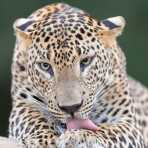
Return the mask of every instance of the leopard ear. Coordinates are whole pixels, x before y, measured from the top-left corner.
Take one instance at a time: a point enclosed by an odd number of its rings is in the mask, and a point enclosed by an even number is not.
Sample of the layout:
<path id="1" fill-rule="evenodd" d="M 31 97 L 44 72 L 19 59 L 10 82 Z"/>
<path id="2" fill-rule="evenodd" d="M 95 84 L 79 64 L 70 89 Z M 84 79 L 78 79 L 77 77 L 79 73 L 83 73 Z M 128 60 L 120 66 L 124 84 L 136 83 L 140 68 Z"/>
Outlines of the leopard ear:
<path id="1" fill-rule="evenodd" d="M 29 26 L 34 23 L 34 21 L 29 19 L 21 18 L 19 19 L 18 19 L 14 22 L 13 26 L 15 33 L 15 34 L 17 38 L 18 42 L 23 42 L 23 44 L 27 44 L 31 42 L 31 38 L 29 33 L 28 30 Z"/>
<path id="2" fill-rule="evenodd" d="M 113 36 L 116 37 L 120 35 L 121 35 L 122 32 L 124 28 L 126 23 L 125 19 L 121 16 L 116 16 L 118 17 L 113 17 L 103 20 L 100 22 L 100 26 L 104 31 L 105 32 L 109 32 L 107 33 Z"/>
<path id="3" fill-rule="evenodd" d="M 16 67 L 14 68 L 17 72 L 17 74 L 19 70 L 20 71 L 22 72 L 26 70 L 27 56 L 27 52 L 28 54 L 27 50 L 30 45 L 31 45 L 32 41 L 32 39 L 29 31 L 27 30 L 31 28 L 30 27 L 32 23 L 30 20 L 26 19 L 25 19 L 21 18 L 23 19 L 18 19 L 14 22 L 13 26 L 15 33 L 16 37 L 15 52 L 13 60 L 14 59 L 13 67 Z"/>

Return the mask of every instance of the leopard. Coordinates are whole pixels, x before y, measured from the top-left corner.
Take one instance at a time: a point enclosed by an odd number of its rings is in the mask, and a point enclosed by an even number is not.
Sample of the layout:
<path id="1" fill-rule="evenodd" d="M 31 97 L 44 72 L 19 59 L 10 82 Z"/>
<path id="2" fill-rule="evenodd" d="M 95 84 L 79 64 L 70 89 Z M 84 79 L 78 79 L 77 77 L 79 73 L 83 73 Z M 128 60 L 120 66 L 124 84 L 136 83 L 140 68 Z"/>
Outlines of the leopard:
<path id="1" fill-rule="evenodd" d="M 19 18 L 13 24 L 16 40 L 12 62 L 12 82 L 11 87 L 12 105 L 12 109 L 9 120 L 9 138 L 14 139 L 26 148 L 120 148 L 148 148 L 148 88 L 127 74 L 126 57 L 117 40 L 122 33 L 126 23 L 124 17 L 120 16 L 111 17 L 101 20 L 95 18 L 86 12 L 78 8 L 73 7 L 68 4 L 62 3 L 54 3 L 45 6 L 37 10 L 26 18 Z"/>

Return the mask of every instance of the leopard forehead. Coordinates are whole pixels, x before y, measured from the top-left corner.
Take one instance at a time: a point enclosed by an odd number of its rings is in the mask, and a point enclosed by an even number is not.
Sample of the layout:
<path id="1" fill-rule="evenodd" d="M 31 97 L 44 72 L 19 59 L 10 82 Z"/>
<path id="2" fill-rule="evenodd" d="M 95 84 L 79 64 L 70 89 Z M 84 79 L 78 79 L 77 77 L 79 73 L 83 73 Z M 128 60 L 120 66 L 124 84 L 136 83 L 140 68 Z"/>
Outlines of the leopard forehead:
<path id="1" fill-rule="evenodd" d="M 35 50 L 37 51 L 33 51 L 40 54 L 40 58 L 45 58 L 49 59 L 51 58 L 51 54 L 54 53 L 54 60 L 55 64 L 62 63 L 62 61 L 70 62 L 74 62 L 76 57 L 81 55 L 86 56 L 90 56 L 95 53 L 95 52 L 100 46 L 100 44 L 97 35 L 97 21 L 93 19 L 82 11 L 76 10 L 74 12 L 69 11 L 65 11 L 60 13 L 55 13 L 46 18 L 39 22 L 36 22 L 33 24 L 34 30 L 31 34 L 31 35 L 33 39 L 33 48 L 37 49 Z"/>

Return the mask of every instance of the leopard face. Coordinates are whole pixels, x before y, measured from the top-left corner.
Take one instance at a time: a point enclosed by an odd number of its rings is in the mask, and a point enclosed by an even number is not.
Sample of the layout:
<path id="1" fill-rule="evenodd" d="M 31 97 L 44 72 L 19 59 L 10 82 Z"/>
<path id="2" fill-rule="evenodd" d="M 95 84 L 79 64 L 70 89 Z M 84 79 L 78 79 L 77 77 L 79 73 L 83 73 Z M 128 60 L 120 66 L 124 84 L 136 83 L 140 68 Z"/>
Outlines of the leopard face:
<path id="1" fill-rule="evenodd" d="M 96 100 L 100 99 L 107 89 L 113 85 L 116 80 L 120 70 L 122 69 L 124 57 L 116 56 L 121 52 L 116 42 L 116 38 L 121 32 L 124 26 L 124 21 L 122 17 L 117 17 L 111 18 L 101 21 L 97 21 L 84 12 L 66 5 L 60 4 L 54 6 L 55 8 L 63 8 L 51 14 L 49 8 L 42 12 L 45 14 L 42 16 L 31 16 L 26 19 L 20 19 L 15 22 L 14 27 L 16 31 L 18 51 L 15 56 L 19 56 L 16 63 L 24 67 L 23 74 L 27 76 L 22 76 L 21 71 L 14 72 L 17 76 L 22 78 L 20 82 L 13 82 L 16 83 L 22 83 L 25 81 L 24 87 L 27 88 L 31 87 L 35 98 L 42 106 L 46 106 L 47 110 L 55 117 L 59 119 L 64 120 L 72 116 L 79 118 L 87 118 L 91 112 Z"/>

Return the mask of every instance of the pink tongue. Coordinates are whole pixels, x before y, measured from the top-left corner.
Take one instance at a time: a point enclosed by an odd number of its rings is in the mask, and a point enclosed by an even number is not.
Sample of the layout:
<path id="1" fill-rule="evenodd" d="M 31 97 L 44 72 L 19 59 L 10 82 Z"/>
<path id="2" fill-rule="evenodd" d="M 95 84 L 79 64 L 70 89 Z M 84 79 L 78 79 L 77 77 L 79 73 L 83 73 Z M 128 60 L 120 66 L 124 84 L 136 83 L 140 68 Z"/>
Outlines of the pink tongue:
<path id="1" fill-rule="evenodd" d="M 98 130 L 98 128 L 91 120 L 87 119 L 69 119 L 67 122 L 67 127 L 69 130 L 72 129 L 86 129 L 94 131 Z"/>

